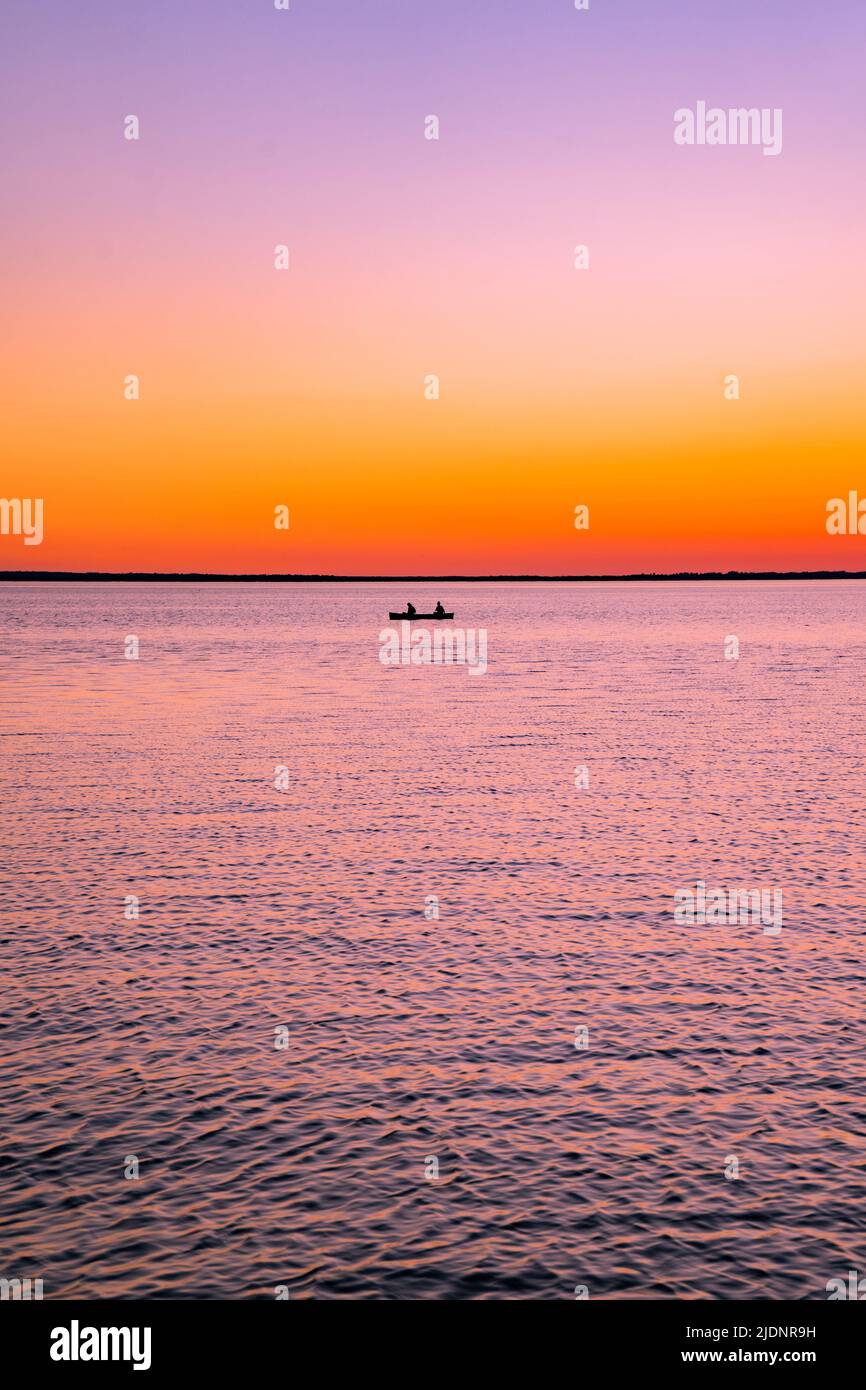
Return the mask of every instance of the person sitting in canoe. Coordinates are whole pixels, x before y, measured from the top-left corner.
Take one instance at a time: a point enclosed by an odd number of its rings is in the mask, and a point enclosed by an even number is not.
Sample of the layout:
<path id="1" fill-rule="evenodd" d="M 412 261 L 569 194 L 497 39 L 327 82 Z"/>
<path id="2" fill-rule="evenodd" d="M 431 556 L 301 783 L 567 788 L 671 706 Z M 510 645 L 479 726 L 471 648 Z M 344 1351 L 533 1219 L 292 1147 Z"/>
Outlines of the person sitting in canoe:
<path id="1" fill-rule="evenodd" d="M 445 611 L 443 606 L 439 600 L 434 611 L 434 616 L 438 618 L 439 617 L 443 616 Z"/>
<path id="2" fill-rule="evenodd" d="M 406 607 L 406 612 L 408 617 L 410 618 L 414 617 L 417 611 L 414 606 L 410 601 Z"/>

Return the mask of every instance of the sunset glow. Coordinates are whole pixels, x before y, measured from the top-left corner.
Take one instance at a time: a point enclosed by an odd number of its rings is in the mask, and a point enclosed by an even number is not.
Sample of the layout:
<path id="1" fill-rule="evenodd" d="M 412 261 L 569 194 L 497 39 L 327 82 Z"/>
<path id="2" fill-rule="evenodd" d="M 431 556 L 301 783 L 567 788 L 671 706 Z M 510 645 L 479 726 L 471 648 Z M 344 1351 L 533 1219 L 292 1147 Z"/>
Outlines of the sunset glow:
<path id="1" fill-rule="evenodd" d="M 778 6 L 601 5 L 584 14 L 562 6 L 298 4 L 289 10 L 196 1 L 47 12 L 38 6 L 11 6 L 2 81 L 16 120 L 5 125 L 7 322 L 1 351 L 7 443 L 3 495 L 43 497 L 46 538 L 37 550 L 0 538 L 0 568 L 363 573 L 583 573 L 691 569 L 863 568 L 866 539 L 826 534 L 826 500 L 866 484 L 863 461 L 863 125 L 858 115 L 862 7 L 794 5 L 797 17 L 777 33 Z M 680 148 L 673 139 L 673 112 L 702 98 L 784 111 L 784 146 L 775 159 L 754 148 Z M 590 506 L 590 530 L 574 531 L 575 505 Z M 275 505 L 290 507 L 290 530 L 274 530 Z M 289 271 L 273 268 L 276 245 L 289 247 Z M 141 138 L 124 139 L 124 118 L 135 112 Z M 724 379 L 737 374 L 741 398 L 725 400 Z M 124 399 L 128 374 L 139 376 L 140 400 Z M 575 246 L 588 247 L 589 269 L 574 269 Z M 439 140 L 424 139 L 428 114 L 439 118 Z M 424 399 L 429 375 L 440 378 L 440 399 Z"/>

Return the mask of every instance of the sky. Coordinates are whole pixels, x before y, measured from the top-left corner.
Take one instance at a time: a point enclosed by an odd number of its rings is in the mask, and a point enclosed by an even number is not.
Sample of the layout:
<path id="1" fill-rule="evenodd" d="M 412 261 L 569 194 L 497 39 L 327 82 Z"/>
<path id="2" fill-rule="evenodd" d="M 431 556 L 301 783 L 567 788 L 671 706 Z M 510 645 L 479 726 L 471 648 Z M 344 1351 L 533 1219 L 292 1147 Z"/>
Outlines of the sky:
<path id="1" fill-rule="evenodd" d="M 0 25 L 0 152 L 4 189 L 0 395 L 5 441 L 0 497 L 43 498 L 44 538 L 39 547 L 0 535 L 0 568 L 361 573 L 604 573 L 717 569 L 866 569 L 866 536 L 827 535 L 827 501 L 866 488 L 863 78 L 866 16 L 861 0 L 591 1 L 587 12 L 556 0 L 292 0 L 288 12 L 262 0 L 79 0 L 74 7 L 6 0 Z M 782 109 L 783 147 L 676 145 L 674 112 L 697 105 Z M 274 528 L 274 507 L 289 507 L 289 529 Z M 289 247 L 289 270 L 275 269 L 275 246 Z M 574 529 L 577 505 L 589 507 L 589 529 Z M 138 116 L 139 140 L 124 138 L 126 116 Z M 588 246 L 589 269 L 575 269 L 575 246 Z M 128 376 L 139 377 L 139 399 L 124 398 Z M 429 115 L 439 118 L 439 139 L 424 138 Z M 725 399 L 728 376 L 739 378 L 739 399 Z M 439 399 L 425 398 L 428 377 L 439 377 Z"/>

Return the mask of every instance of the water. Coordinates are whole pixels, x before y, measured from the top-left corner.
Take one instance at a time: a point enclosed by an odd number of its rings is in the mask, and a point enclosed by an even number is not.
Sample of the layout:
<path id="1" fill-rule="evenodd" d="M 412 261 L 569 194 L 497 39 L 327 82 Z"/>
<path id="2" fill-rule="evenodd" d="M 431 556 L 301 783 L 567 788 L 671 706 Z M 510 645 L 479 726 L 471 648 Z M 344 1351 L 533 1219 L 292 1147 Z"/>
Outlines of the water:
<path id="1" fill-rule="evenodd" d="M 44 1278 L 46 1297 L 271 1297 L 281 1284 L 295 1297 L 570 1298 L 582 1283 L 593 1297 L 825 1298 L 827 1280 L 866 1268 L 866 1063 L 864 1059 L 863 712 L 866 594 L 863 583 L 636 584 L 632 585 L 2 585 L 0 657 L 2 758 L 2 1151 L 0 1157 L 1 1274 Z M 489 671 L 473 679 L 463 667 L 385 668 L 377 658 L 385 613 L 410 598 L 423 610 L 441 598 L 465 625 L 488 629 Z M 703 879 L 710 885 L 782 889 L 784 926 L 676 924 L 672 894 Z M 128 634 L 140 638 L 140 660 L 123 659 Z M 124 920 L 126 896 L 140 898 L 139 919 Z M 740 660 L 723 659 L 729 635 L 739 638 Z"/>

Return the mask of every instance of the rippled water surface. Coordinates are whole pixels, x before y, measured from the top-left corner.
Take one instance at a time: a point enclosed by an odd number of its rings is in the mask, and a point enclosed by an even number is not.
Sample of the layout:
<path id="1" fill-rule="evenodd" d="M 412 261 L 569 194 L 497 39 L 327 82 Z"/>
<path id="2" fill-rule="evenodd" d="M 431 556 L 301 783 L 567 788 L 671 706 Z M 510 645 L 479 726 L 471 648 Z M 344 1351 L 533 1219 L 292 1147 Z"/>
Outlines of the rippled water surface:
<path id="1" fill-rule="evenodd" d="M 282 1283 L 294 1297 L 570 1298 L 580 1284 L 594 1297 L 825 1298 L 828 1279 L 866 1268 L 866 1118 L 863 690 L 866 682 L 866 589 L 859 583 L 558 585 L 248 585 L 2 585 L 0 744 L 2 751 L 2 1106 L 0 1274 L 44 1278 L 46 1296 L 272 1297 Z M 386 613 L 411 597 L 421 610 L 442 599 L 466 626 L 487 628 L 489 671 L 475 678 L 459 667 L 385 668 L 377 657 Z M 695 883 L 783 890 L 783 927 L 676 923 L 672 894 Z M 140 659 L 124 660 L 124 637 L 139 636 Z M 128 894 L 140 899 L 138 920 L 123 917 Z M 740 660 L 723 657 L 730 635 L 739 639 Z"/>

